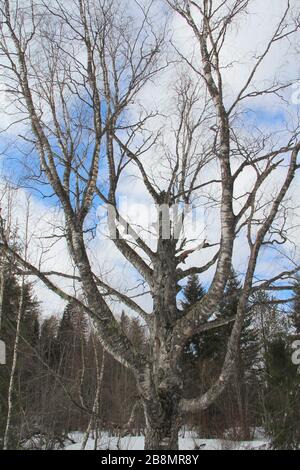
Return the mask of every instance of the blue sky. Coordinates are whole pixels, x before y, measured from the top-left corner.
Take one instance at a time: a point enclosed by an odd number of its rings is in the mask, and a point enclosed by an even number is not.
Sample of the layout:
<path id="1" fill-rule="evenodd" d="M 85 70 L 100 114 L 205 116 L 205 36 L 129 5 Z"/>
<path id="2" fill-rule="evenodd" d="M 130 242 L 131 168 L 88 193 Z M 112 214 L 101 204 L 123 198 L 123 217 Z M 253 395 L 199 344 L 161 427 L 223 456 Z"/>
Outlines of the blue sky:
<path id="1" fill-rule="evenodd" d="M 228 93 L 228 102 L 232 99 L 243 85 L 253 59 L 253 50 L 260 50 L 266 38 L 272 33 L 276 18 L 282 9 L 281 3 L 268 0 L 264 2 L 254 0 L 252 12 L 239 29 L 233 30 L 225 50 L 223 60 L 234 61 L 233 53 L 240 62 L 223 71 Z M 288 102 L 281 101 L 278 97 L 260 97 L 243 101 L 243 126 L 255 134 L 254 127 L 267 134 L 274 129 L 278 132 L 278 142 L 285 142 L 288 133 L 285 129 L 285 124 L 296 120 L 299 107 L 290 102 L 290 91 L 286 90 L 284 95 Z M 140 111 L 139 105 L 149 110 L 158 109 L 162 115 L 173 113 L 174 107 L 173 85 L 177 80 L 179 69 L 173 66 L 155 80 L 149 82 L 139 95 L 137 102 L 131 105 L 126 116 L 126 120 L 134 120 Z M 24 155 L 30 150 L 30 145 L 19 138 L 19 134 L 24 132 L 24 127 L 21 125 L 16 128 L 11 126 L 8 133 L 1 134 L 1 148 L 6 150 L 1 162 L 2 178 L 6 176 L 15 181 L 21 181 L 24 175 L 24 161 L 37 170 L 37 155 L 33 152 L 24 159 Z M 125 288 L 128 283 L 133 287 L 137 280 L 136 271 L 131 268 L 127 272 L 128 266 L 113 247 L 111 242 L 103 240 L 93 240 L 93 256 L 96 267 L 118 287 Z M 50 209 L 57 206 L 57 200 L 51 188 L 37 181 L 32 181 L 25 191 L 33 195 L 33 203 L 35 210 L 33 226 L 37 240 L 41 233 L 45 234 L 50 225 L 62 216 L 58 210 L 51 215 Z M 292 79 L 300 72 L 291 44 L 273 48 L 267 62 L 257 71 L 256 86 L 273 76 Z M 132 206 L 146 202 L 148 198 L 136 168 L 131 165 L 120 184 L 119 198 L 127 195 Z M 155 148 L 146 155 L 145 164 L 160 186 L 164 184 L 163 178 L 167 173 L 164 155 Z M 63 270 L 73 270 L 64 243 L 60 241 L 47 254 L 47 266 L 57 266 Z M 193 42 L 189 32 L 179 18 L 174 18 L 171 27 L 174 32 L 176 44 L 182 51 L 188 53 L 193 46 Z M 162 126 L 164 141 L 172 151 L 174 145 L 170 131 L 170 115 L 167 120 L 160 116 L 148 127 L 153 131 Z M 238 242 L 234 260 L 236 268 L 239 272 L 244 273 L 247 249 L 243 237 Z M 275 270 L 280 266 L 278 255 L 268 252 L 262 256 L 258 271 L 264 275 L 264 269 Z M 81 154 L 87 152 L 86 165 L 91 161 L 90 144 L 87 131 L 78 143 L 77 152 Z M 218 237 L 218 222 L 211 221 L 207 233 L 208 237 L 214 242 Z M 247 174 L 242 174 L 237 189 L 242 193 L 248 187 L 251 177 Z M 45 298 L 48 303 L 52 297 L 39 285 L 37 289 L 39 296 Z M 198 264 L 205 262 L 205 255 L 194 255 L 189 261 Z M 208 286 L 213 270 L 202 278 L 204 286 Z M 293 189 L 293 204 L 297 205 L 299 195 L 298 190 Z M 103 162 L 101 179 L 105 180 L 108 168 Z M 21 195 L 22 203 L 17 202 L 20 212 L 24 212 L 24 194 Z M 8 118 L 2 105 L 3 128 Z M 277 178 L 267 191 L 273 192 L 277 184 Z M 56 143 L 52 146 L 60 153 Z M 75 125 L 72 131 L 75 135 L 77 130 Z M 37 262 L 38 256 L 33 253 L 33 257 Z M 53 310 L 62 304 L 54 304 Z M 149 306 L 149 300 L 145 300 L 144 304 Z M 105 143 L 101 151 L 105 154 Z M 67 290 L 74 288 L 66 284 Z M 16 210 L 20 221 L 21 214 Z M 125 280 L 124 272 L 128 273 Z M 297 239 L 297 233 L 292 236 Z M 100 202 L 96 199 L 96 206 Z M 94 213 L 90 219 L 94 220 Z M 215 216 L 214 210 L 211 219 Z M 269 21 L 264 21 L 267 16 Z"/>

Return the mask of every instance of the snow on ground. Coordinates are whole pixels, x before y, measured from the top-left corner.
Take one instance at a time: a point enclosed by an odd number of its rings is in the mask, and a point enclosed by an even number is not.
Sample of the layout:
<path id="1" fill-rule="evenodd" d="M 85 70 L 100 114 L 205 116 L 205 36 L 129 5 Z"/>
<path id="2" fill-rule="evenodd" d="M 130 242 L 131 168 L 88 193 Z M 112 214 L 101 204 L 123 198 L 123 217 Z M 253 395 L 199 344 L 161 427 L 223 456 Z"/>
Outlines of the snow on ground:
<path id="1" fill-rule="evenodd" d="M 126 436 L 122 438 L 115 436 L 111 436 L 107 433 L 103 432 L 101 435 L 98 445 L 99 450 L 144 450 L 144 436 Z M 72 440 L 76 442 L 76 444 L 69 445 L 65 447 L 65 450 L 80 450 L 82 442 L 83 437 L 83 433 L 74 433 L 69 435 Z M 90 437 L 87 442 L 86 450 L 94 450 L 94 446 L 95 442 L 93 438 Z"/>
<path id="2" fill-rule="evenodd" d="M 208 450 L 262 450 L 268 447 L 268 442 L 261 437 L 251 441 L 236 441 L 216 439 L 199 439 L 192 433 L 186 432 L 183 437 L 179 437 L 179 450 L 193 450 L 197 449 Z M 98 446 L 98 450 L 144 450 L 144 436 L 133 436 L 119 437 L 111 436 L 106 433 L 102 433 Z M 74 433 L 69 435 L 76 443 L 65 447 L 65 450 L 80 450 L 83 437 L 83 433 Z M 90 437 L 86 446 L 86 450 L 94 450 L 94 439 Z"/>

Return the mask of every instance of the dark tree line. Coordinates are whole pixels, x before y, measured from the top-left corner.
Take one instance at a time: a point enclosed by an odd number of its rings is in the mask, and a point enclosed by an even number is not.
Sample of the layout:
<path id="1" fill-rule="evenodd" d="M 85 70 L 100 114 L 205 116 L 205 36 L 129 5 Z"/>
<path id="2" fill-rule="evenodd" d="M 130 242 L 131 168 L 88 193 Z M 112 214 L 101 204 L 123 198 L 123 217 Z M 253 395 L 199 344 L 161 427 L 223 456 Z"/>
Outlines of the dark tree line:
<path id="1" fill-rule="evenodd" d="M 144 419 L 133 374 L 103 350 L 93 326 L 84 312 L 75 302 L 68 303 L 62 314 L 43 318 L 31 285 L 26 283 L 24 308 L 21 326 L 21 339 L 18 352 L 17 369 L 13 398 L 12 426 L 9 438 L 10 447 L 15 448 L 27 445 L 48 448 L 59 445 L 63 446 L 70 433 L 76 431 L 86 432 L 91 417 L 96 396 L 99 401 L 93 423 L 100 433 L 105 431 L 115 434 L 144 432 Z M 296 367 L 291 360 L 291 338 L 299 331 L 297 320 L 299 315 L 300 293 L 299 282 L 295 286 L 294 302 L 289 312 L 281 310 L 259 295 L 251 300 L 242 331 L 240 350 L 231 384 L 208 410 L 197 413 L 187 413 L 184 422 L 186 427 L 195 429 L 202 438 L 228 436 L 235 439 L 252 439 L 255 428 L 264 427 L 274 448 L 298 448 L 300 439 L 299 432 L 299 375 Z M 182 370 L 186 377 L 185 395 L 198 393 L 212 384 L 219 373 L 231 328 L 230 322 L 219 329 L 194 336 L 185 346 L 181 361 Z M 21 287 L 15 274 L 11 273 L 5 278 L 1 337 L 5 339 L 7 346 L 7 364 L 1 367 L 0 396 L 0 430 L 2 439 L 5 430 L 7 411 L 7 398 L 20 292 Z M 237 276 L 233 271 L 228 281 L 221 310 L 214 314 L 219 318 L 235 318 L 240 286 Z M 137 347 L 148 349 L 148 339 L 140 322 L 123 312 L 119 320 L 122 329 Z M 188 309 L 206 293 L 197 276 L 192 275 L 183 289 L 181 304 L 182 309 Z M 97 396 L 97 368 L 105 360 L 100 392 Z"/>
<path id="2" fill-rule="evenodd" d="M 195 425 L 202 437 L 218 437 L 230 429 L 229 435 L 233 438 L 248 440 L 253 437 L 255 429 L 261 426 L 269 437 L 272 447 L 279 449 L 299 448 L 300 443 L 299 412 L 299 394 L 300 376 L 296 366 L 292 362 L 292 341 L 299 332 L 300 300 L 300 284 L 298 279 L 295 284 L 294 293 L 294 300 L 289 310 L 282 310 L 276 304 L 272 307 L 272 298 L 265 294 L 254 295 L 250 302 L 242 329 L 240 346 L 231 383 L 215 404 L 206 411 L 192 415 L 189 422 Z M 230 323 L 217 330 L 209 331 L 201 335 L 195 335 L 186 345 L 182 361 L 187 380 L 187 388 L 191 395 L 202 391 L 197 388 L 209 386 L 219 373 L 231 328 Z M 220 312 L 215 313 L 217 318 L 235 318 L 238 301 L 240 285 L 237 275 L 233 271 L 228 280 Z M 197 275 L 191 275 L 184 290 L 184 299 L 181 303 L 183 309 L 188 309 L 205 295 L 205 289 L 199 281 Z"/>
<path id="3" fill-rule="evenodd" d="M 276 276 L 261 280 L 258 270 L 262 256 L 272 257 L 274 245 L 289 246 L 291 223 L 286 214 L 298 206 L 290 197 L 300 166 L 299 124 L 287 106 L 288 91 L 298 78 L 291 80 L 271 69 L 264 79 L 259 79 L 260 70 L 267 65 L 274 48 L 290 40 L 290 57 L 297 51 L 300 17 L 296 2 L 284 1 L 267 38 L 247 52 L 247 73 L 242 83 L 232 87 L 226 73 L 229 69 L 237 76 L 244 76 L 244 60 L 239 47 L 227 49 L 233 31 L 243 24 L 245 15 L 256 13 L 256 2 L 249 0 L 202 1 L 170 0 L 143 2 L 117 0 L 60 2 L 53 0 L 43 2 L 0 0 L 0 51 L 1 83 L 12 121 L 3 132 L 16 129 L 16 155 L 9 151 L 13 161 L 21 160 L 21 173 L 31 194 L 36 190 L 61 212 L 63 222 L 54 222 L 50 235 L 63 237 L 74 269 L 73 281 L 79 284 L 85 301 L 72 297 L 60 286 L 59 278 L 71 277 L 67 272 L 46 272 L 46 257 L 40 253 L 40 262 L 32 264 L 25 251 L 18 254 L 7 236 L 0 216 L 0 248 L 4 258 L 15 257 L 19 270 L 37 278 L 58 296 L 83 308 L 93 322 L 104 350 L 134 374 L 146 420 L 145 449 L 178 450 L 178 433 L 186 413 L 203 412 L 223 398 L 226 387 L 235 382 L 238 396 L 245 396 L 239 384 L 247 379 L 240 336 L 254 295 L 259 291 L 290 292 L 293 278 L 300 266 L 282 253 Z M 142 280 L 152 300 L 152 311 L 145 311 L 135 300 L 106 281 L 92 259 L 87 234 L 94 231 L 93 215 L 99 205 L 106 207 L 110 243 L 126 262 L 126 273 L 134 271 L 136 279 Z M 199 395 L 186 397 L 182 392 L 186 387 L 180 365 L 185 347 L 198 334 L 206 333 L 225 325 L 231 326 L 225 353 L 218 343 L 210 368 L 203 368 L 203 381 L 211 385 Z M 87 393 L 76 389 L 86 378 L 84 350 L 86 339 L 82 333 L 73 341 L 71 356 L 65 344 L 53 351 L 54 369 L 65 376 L 63 386 L 82 411 L 86 411 Z M 186 239 L 183 228 L 170 224 L 173 208 L 193 205 L 195 201 L 209 213 L 206 230 L 209 239 L 197 245 L 197 251 L 208 250 L 204 265 L 183 266 L 195 249 L 190 246 L 199 235 Z M 128 176 L 141 183 L 143 195 L 158 208 L 155 243 L 147 243 L 148 226 L 143 223 L 136 231 L 137 221 L 127 220 L 129 214 L 121 214 L 119 202 L 126 186 L 130 192 Z M 111 297 L 132 310 L 147 324 L 149 342 L 146 355 L 141 347 L 136 348 L 117 320 L 109 301 Z M 185 311 L 178 308 L 177 297 L 181 284 L 193 273 L 203 274 L 213 267 L 214 274 L 204 296 Z M 223 305 L 233 260 L 239 248 L 238 240 L 245 240 L 245 249 L 240 253 L 243 276 L 233 317 L 211 321 L 212 314 L 224 316 L 228 306 Z M 279 140 L 276 127 L 261 126 L 257 105 L 269 109 L 269 99 L 274 99 L 282 117 Z M 160 84 L 165 83 L 171 93 L 170 100 L 175 104 L 147 103 L 143 95 L 156 82 L 155 91 L 161 93 Z M 177 21 L 190 32 L 192 48 L 173 47 Z M 283 52 L 278 56 L 279 68 L 288 60 Z M 164 72 L 172 73 L 172 80 L 165 82 Z M 101 371 L 101 360 L 95 360 L 95 368 Z M 104 260 L 100 252 L 96 264 L 100 266 Z M 62 412 L 68 414 L 67 424 L 71 417 L 67 405 Z M 244 191 L 245 176 L 252 174 Z M 9 401 L 11 410 L 12 386 L 9 386 Z M 239 415 L 245 406 L 239 398 Z M 50 387 L 58 388 L 57 377 Z M 77 367 L 70 380 L 70 369 Z M 272 181 L 279 181 L 274 191 Z M 255 117 L 249 120 L 249 109 Z M 56 341 L 60 338 L 59 324 Z"/>
<path id="4" fill-rule="evenodd" d="M 93 411 L 97 382 L 97 370 L 96 363 L 101 364 L 104 359 L 104 352 L 93 326 L 82 309 L 70 301 L 61 315 L 53 315 L 47 318 L 42 318 L 39 306 L 30 284 L 26 284 L 24 309 L 22 315 L 21 339 L 18 349 L 16 379 L 13 394 L 13 407 L 12 424 L 9 439 L 9 448 L 19 448 L 29 440 L 31 445 L 41 446 L 41 439 L 45 448 L 62 443 L 64 438 L 72 431 L 85 431 Z M 126 427 L 137 398 L 135 381 L 131 372 L 119 363 L 111 356 L 106 354 L 104 371 L 97 417 L 101 430 L 108 430 L 115 433 Z M 5 341 L 7 349 L 7 364 L 1 367 L 0 392 L 0 437 L 2 441 L 5 430 L 7 415 L 8 390 L 16 330 L 16 319 L 21 288 L 15 275 L 10 274 L 5 281 L 1 336 Z M 120 325 L 137 346 L 146 343 L 142 327 L 136 319 L 130 318 L 123 313 L 120 319 Z M 134 424 L 138 430 L 143 427 L 142 414 L 136 410 Z"/>

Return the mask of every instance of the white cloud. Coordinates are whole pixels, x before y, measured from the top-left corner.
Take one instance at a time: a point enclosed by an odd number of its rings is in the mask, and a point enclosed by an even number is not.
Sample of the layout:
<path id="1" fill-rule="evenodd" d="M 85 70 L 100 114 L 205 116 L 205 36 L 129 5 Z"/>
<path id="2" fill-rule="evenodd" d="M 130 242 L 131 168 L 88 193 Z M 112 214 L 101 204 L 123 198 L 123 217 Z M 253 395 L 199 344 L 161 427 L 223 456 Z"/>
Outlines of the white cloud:
<path id="1" fill-rule="evenodd" d="M 264 49 L 266 41 L 270 38 L 285 7 L 285 2 L 270 0 L 252 0 L 250 13 L 244 16 L 238 24 L 234 24 L 224 49 L 221 63 L 225 66 L 232 62 L 232 66 L 223 69 L 223 75 L 227 93 L 226 98 L 228 104 L 232 102 L 244 84 L 254 62 L 254 56 Z M 147 126 L 149 130 L 154 132 L 160 130 L 164 146 L 156 146 L 142 157 L 146 167 L 158 186 L 162 188 L 171 171 L 167 167 L 164 149 L 174 153 L 174 139 L 171 126 L 176 124 L 174 94 L 174 87 L 178 81 L 178 74 L 183 68 L 177 64 L 171 66 L 143 88 L 135 102 L 129 109 L 128 118 L 134 119 L 139 111 L 139 103 L 147 110 L 157 110 L 161 115 L 150 121 Z M 54 269 L 68 273 L 74 272 L 65 243 L 62 239 L 49 248 L 51 241 L 39 238 L 53 232 L 52 225 L 63 224 L 62 214 L 39 199 L 31 197 L 30 227 L 32 240 L 30 252 L 30 259 L 37 264 L 43 250 L 49 250 L 43 256 L 44 269 Z M 128 264 L 109 240 L 95 239 L 90 244 L 90 257 L 95 268 L 99 272 L 117 288 L 124 289 L 135 286 L 139 278 L 133 269 L 128 269 Z M 257 72 L 255 85 L 258 87 L 274 77 L 291 80 L 298 77 L 299 69 L 298 62 L 295 58 L 294 51 L 300 36 L 296 35 L 293 39 L 276 44 L 271 50 L 267 58 Z M 136 166 L 130 164 L 121 180 L 119 190 L 129 207 L 127 214 L 142 226 L 147 215 L 138 209 L 151 202 Z M 261 114 L 260 129 L 267 133 L 274 128 L 274 115 L 279 112 L 283 112 L 286 119 L 291 120 L 295 118 L 299 108 L 290 102 L 286 104 L 275 96 L 250 99 L 244 104 L 254 109 L 257 117 Z M 198 52 L 191 32 L 184 21 L 177 14 L 172 20 L 173 41 L 178 49 L 185 55 L 194 50 L 196 57 Z M 201 228 L 197 230 L 196 237 L 202 237 L 203 232 L 210 243 L 218 242 L 220 230 L 217 208 L 204 211 L 201 207 Z M 62 309 L 62 302 L 38 282 L 35 289 L 43 303 L 45 312 L 53 312 Z M 242 236 L 236 242 L 234 261 L 236 268 L 243 273 L 247 257 L 247 247 Z M 14 216 L 23 231 L 26 200 L 26 191 L 19 190 Z M 248 191 L 253 183 L 253 174 L 247 170 L 241 174 L 235 187 L 236 197 Z M 274 192 L 283 176 L 285 170 L 281 169 L 269 183 L 262 188 L 262 195 L 266 200 Z M 205 250 L 201 253 L 196 253 L 188 259 L 187 267 L 196 264 L 204 264 L 213 250 Z M 277 263 L 272 256 L 272 261 L 263 260 L 259 267 L 261 273 L 277 270 Z M 201 177 L 205 180 L 215 176 L 218 170 L 216 165 L 209 165 Z M 300 195 L 298 188 L 294 184 L 292 205 L 297 206 Z M 60 285 L 70 292 L 75 291 L 70 282 L 59 280 Z M 145 308 L 151 308 L 151 303 L 148 297 L 138 299 Z M 299 235 L 299 228 L 295 227 L 292 234 L 293 239 L 298 245 Z M 1 125 L 9 123 L 11 118 L 3 111 Z M 246 137 L 247 118 L 240 130 L 240 136 Z M 7 105 L 7 98 L 2 90 L 2 111 Z M 278 136 L 279 142 L 286 142 L 287 131 Z M 10 128 L 10 136 L 20 133 L 20 128 Z M 208 282 L 213 272 L 213 267 L 203 278 Z M 292 218 L 297 220 L 299 212 L 294 209 Z M 203 139 L 210 136 L 211 131 L 205 130 Z M 190 230 L 189 238 L 194 238 L 195 233 Z M 291 4 L 297 8 L 297 1 L 293 0 Z M 280 121 L 276 125 L 280 131 L 282 125 Z M 170 54 L 176 54 L 170 45 Z M 187 68 L 184 73 L 191 73 Z M 213 190 L 217 192 L 216 185 Z M 286 97 L 290 96 L 288 91 Z"/>

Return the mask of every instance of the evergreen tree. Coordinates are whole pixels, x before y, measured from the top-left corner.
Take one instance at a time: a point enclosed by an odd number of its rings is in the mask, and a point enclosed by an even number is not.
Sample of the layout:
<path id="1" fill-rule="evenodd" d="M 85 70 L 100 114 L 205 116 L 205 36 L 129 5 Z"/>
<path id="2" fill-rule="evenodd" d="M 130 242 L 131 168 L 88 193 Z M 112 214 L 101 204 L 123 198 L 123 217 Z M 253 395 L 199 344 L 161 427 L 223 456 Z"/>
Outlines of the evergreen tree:
<path id="1" fill-rule="evenodd" d="M 189 276 L 186 286 L 183 288 L 183 292 L 184 300 L 181 301 L 181 305 L 183 309 L 183 312 L 186 312 L 190 307 L 203 298 L 205 294 L 205 290 L 202 285 L 199 281 L 198 277 L 196 274 Z M 196 335 L 191 338 L 185 346 L 184 351 L 186 356 L 190 359 L 194 360 L 199 357 L 199 337 L 200 336 Z"/>
<path id="2" fill-rule="evenodd" d="M 59 322 L 57 316 L 52 315 L 48 318 L 44 319 L 41 325 L 40 337 L 39 348 L 39 353 L 43 361 L 52 368 L 56 369 L 59 361 L 59 357 L 58 342 L 57 338 Z"/>
<path id="3" fill-rule="evenodd" d="M 186 346 L 186 351 L 192 358 L 196 359 L 199 357 L 203 358 L 216 359 L 221 363 L 225 353 L 228 340 L 231 332 L 232 324 L 229 324 L 194 337 Z M 241 334 L 241 357 L 247 367 L 254 363 L 256 359 L 258 351 L 258 335 L 252 320 L 252 314 L 249 310 L 246 314 Z M 237 310 L 241 286 L 236 273 L 232 270 L 231 276 L 229 277 L 219 312 L 213 313 L 215 320 L 219 319 L 234 318 L 237 313 Z M 185 300 L 181 303 L 186 310 L 205 295 L 205 291 L 199 282 L 197 276 L 191 276 L 184 291 Z"/>
<path id="4" fill-rule="evenodd" d="M 199 354 L 204 358 L 214 359 L 221 363 L 223 359 L 226 350 L 226 346 L 231 332 L 232 324 L 230 323 L 214 330 L 206 332 L 199 337 Z M 240 284 L 234 271 L 233 270 L 227 282 L 227 283 L 224 295 L 220 307 L 220 311 L 213 314 L 215 320 L 220 319 L 234 318 L 237 312 L 237 309 L 239 297 Z"/>
<path id="5" fill-rule="evenodd" d="M 87 321 L 84 311 L 74 301 L 67 304 L 58 328 L 57 338 L 57 342 L 59 350 L 60 362 L 60 372 L 65 378 L 70 377 L 71 380 L 80 367 L 82 360 L 82 343 L 86 341 L 87 329 Z"/>
<path id="6" fill-rule="evenodd" d="M 242 327 L 238 354 L 236 358 L 236 365 L 231 384 L 227 393 L 228 398 L 233 397 L 232 401 L 236 404 L 237 430 L 238 437 L 244 440 L 250 440 L 250 431 L 252 416 L 255 416 L 256 404 L 256 391 L 255 387 L 256 367 L 258 363 L 259 341 L 258 334 L 253 317 L 253 313 L 248 305 L 244 318 Z M 223 317 L 234 318 L 237 313 L 241 285 L 235 272 L 233 270 L 227 284 L 223 304 L 221 310 Z M 219 352 L 222 359 L 226 350 L 226 346 L 230 336 L 232 324 L 225 326 L 216 333 L 224 336 L 220 338 L 220 348 Z"/>
<path id="7" fill-rule="evenodd" d="M 73 303 L 71 302 L 69 303 L 68 303 L 64 310 L 62 318 L 59 324 L 57 337 L 58 341 L 61 345 L 62 348 L 66 347 L 69 343 L 71 343 L 74 337 L 75 333 L 75 328 L 72 320 L 73 308 Z"/>
<path id="8" fill-rule="evenodd" d="M 271 445 L 274 450 L 287 449 L 300 450 L 300 429 L 299 425 L 300 419 L 300 410 L 299 406 L 300 400 L 300 376 L 297 371 L 297 367 L 292 362 L 291 357 L 292 353 L 287 336 L 281 336 L 269 343 L 266 360 L 268 373 L 267 378 L 267 392 L 264 398 L 264 407 L 266 411 L 265 424 L 266 429 L 271 439 Z"/>
<path id="9" fill-rule="evenodd" d="M 33 294 L 32 286 L 29 284 L 25 284 L 24 289 L 24 296 L 23 311 L 21 320 L 20 339 L 18 350 L 16 373 L 17 381 L 23 385 L 15 389 L 12 397 L 14 405 L 12 427 L 17 429 L 31 411 L 36 403 L 35 399 L 37 395 L 37 363 L 36 356 L 33 349 L 38 345 L 39 337 L 39 305 Z M 14 344 L 15 340 L 17 319 L 21 290 L 17 276 L 13 274 L 12 269 L 6 271 L 2 310 L 1 336 L 5 342 L 6 346 L 6 364 L 1 367 L 0 396 L 0 439 L 3 435 L 7 414 L 7 404 L 9 381 L 11 370 Z M 17 440 L 14 445 L 18 445 Z"/>
<path id="10" fill-rule="evenodd" d="M 289 334 L 290 326 L 289 316 L 287 315 L 286 311 L 281 309 L 278 305 L 272 303 L 273 297 L 263 291 L 257 291 L 252 297 L 251 301 L 252 305 L 249 313 L 253 319 L 256 333 L 258 337 L 259 351 L 259 358 L 262 364 L 264 362 L 268 348 L 268 344 L 282 335 L 285 336 Z"/>
<path id="11" fill-rule="evenodd" d="M 184 300 L 181 301 L 181 305 L 184 311 L 186 311 L 189 307 L 193 305 L 199 300 L 204 297 L 205 293 L 205 290 L 199 281 L 198 277 L 195 273 L 194 275 L 189 276 L 187 283 L 183 290 Z"/>
<path id="12" fill-rule="evenodd" d="M 250 310 L 246 312 L 241 333 L 240 348 L 240 356 L 239 360 L 242 360 L 245 368 L 251 368 L 254 364 L 256 360 L 259 348 L 258 343 L 258 334 L 254 324 L 252 312 Z M 210 357 L 212 356 L 220 361 L 223 359 L 231 332 L 232 327 L 232 323 L 227 324 L 202 336 L 202 346 L 201 350 L 203 354 Z M 237 313 L 241 285 L 236 274 L 233 269 L 227 283 L 222 303 L 221 302 L 220 311 L 216 315 L 216 319 L 234 319 Z"/>
<path id="13" fill-rule="evenodd" d="M 215 414 L 229 427 L 237 424 L 240 429 L 240 437 L 249 438 L 250 426 L 250 413 L 255 402 L 249 404 L 249 396 L 253 397 L 252 386 L 252 376 L 257 359 L 259 346 L 257 333 L 250 310 L 246 315 L 241 334 L 240 351 L 236 363 L 236 367 L 231 386 L 210 411 Z M 188 386 L 186 391 L 188 395 L 196 395 L 202 393 L 210 387 L 220 372 L 220 367 L 223 361 L 228 341 L 231 333 L 232 323 L 229 324 L 194 337 L 193 342 L 187 343 L 183 368 L 188 376 L 187 380 Z M 232 318 L 236 317 L 241 286 L 237 276 L 233 270 L 228 280 L 219 312 L 212 312 L 212 320 Z M 236 416 L 237 423 L 230 421 L 226 423 L 227 415 L 227 408 L 232 410 L 232 417 Z M 193 299 L 197 298 L 193 293 Z M 201 383 L 198 382 L 201 375 Z"/>
<path id="14" fill-rule="evenodd" d="M 75 301 L 68 303 L 64 310 L 63 315 L 58 327 L 57 337 L 58 363 L 56 367 L 56 373 L 60 379 L 57 393 L 61 395 L 60 401 L 58 407 L 59 412 L 55 422 L 55 432 L 66 432 L 71 429 L 79 429 L 81 425 L 82 419 L 81 413 L 78 409 L 65 393 L 65 389 L 80 404 L 83 392 L 83 382 L 85 371 L 85 360 L 87 345 L 87 319 L 84 311 Z M 62 382 L 65 387 L 60 387 Z"/>
<path id="15" fill-rule="evenodd" d="M 120 324 L 123 332 L 127 335 L 129 331 L 130 327 L 130 321 L 129 317 L 126 314 L 124 310 L 123 309 L 121 315 L 120 320 Z"/>
<path id="16" fill-rule="evenodd" d="M 24 312 L 21 330 L 21 334 L 32 347 L 37 347 L 39 342 L 40 330 L 39 332 L 40 326 L 39 318 L 40 312 L 40 305 L 37 299 L 34 294 L 32 284 L 26 284 L 24 291 Z"/>
<path id="17" fill-rule="evenodd" d="M 13 347 L 16 328 L 16 321 L 18 308 L 19 288 L 16 277 L 8 273 L 6 274 L 4 285 L 4 290 L 2 310 L 1 337 L 4 341 L 6 345 L 6 364 L 1 366 L 0 395 L 0 439 L 3 439 L 7 415 L 7 401 L 9 382 L 10 373 L 12 361 Z"/>

